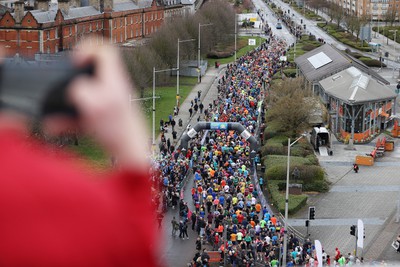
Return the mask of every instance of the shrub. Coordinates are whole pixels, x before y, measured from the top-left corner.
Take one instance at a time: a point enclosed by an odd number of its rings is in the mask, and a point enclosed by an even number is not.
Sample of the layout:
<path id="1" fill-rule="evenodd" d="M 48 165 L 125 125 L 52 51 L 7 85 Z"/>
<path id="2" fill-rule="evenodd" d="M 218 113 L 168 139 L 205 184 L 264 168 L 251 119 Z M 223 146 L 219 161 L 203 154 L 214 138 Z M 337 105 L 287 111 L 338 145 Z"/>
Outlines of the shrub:
<path id="1" fill-rule="evenodd" d="M 310 51 L 315 49 L 317 47 L 311 44 L 307 44 L 305 45 L 301 48 L 305 51 Z"/>
<path id="2" fill-rule="evenodd" d="M 303 191 L 308 191 L 323 192 L 327 192 L 329 189 L 329 185 L 327 181 L 325 180 L 319 180 L 315 181 L 311 182 L 313 183 L 303 184 Z"/>
<path id="3" fill-rule="evenodd" d="M 270 146 L 264 145 L 261 150 L 262 156 L 273 155 L 283 155 L 287 154 L 285 147 Z"/>
<path id="4" fill-rule="evenodd" d="M 382 61 L 382 63 L 378 60 L 367 57 L 360 57 L 359 60 L 363 62 L 365 64 L 370 67 L 381 67 L 381 65 L 384 67 L 386 67 L 386 63 L 385 65 Z"/>
<path id="5" fill-rule="evenodd" d="M 277 130 L 270 125 L 269 125 L 265 128 L 264 133 L 264 140 L 268 140 L 268 139 L 272 138 L 277 135 Z"/>
<path id="6" fill-rule="evenodd" d="M 273 182 L 271 182 L 267 184 L 267 186 L 271 202 L 275 205 L 279 212 L 284 213 L 285 209 L 285 196 L 279 190 L 278 184 Z M 308 197 L 304 194 L 300 195 L 290 195 L 288 205 L 288 210 L 289 214 L 294 214 L 299 210 L 306 205 Z"/>
<path id="7" fill-rule="evenodd" d="M 273 81 L 275 79 L 281 79 L 282 77 L 282 76 L 280 72 L 280 71 L 276 72 L 272 77 Z"/>
<path id="8" fill-rule="evenodd" d="M 299 180 L 305 184 L 309 184 L 315 181 L 320 180 L 324 180 L 324 172 L 321 167 L 316 165 L 312 165 L 310 161 L 306 158 L 298 157 L 291 157 L 290 172 L 291 175 L 295 167 L 297 167 L 300 173 L 300 177 Z M 264 164 L 266 167 L 266 171 L 264 177 L 269 180 L 286 180 L 286 172 L 287 170 L 286 164 L 283 159 L 281 163 L 276 159 L 269 159 L 271 155 L 266 157 Z"/>
<path id="9" fill-rule="evenodd" d="M 296 76 L 296 71 L 297 73 L 296 69 L 286 69 L 282 71 L 284 72 L 283 73 L 287 76 L 285 77 L 295 78 Z"/>
<path id="10" fill-rule="evenodd" d="M 233 53 L 230 51 L 209 51 L 211 52 L 207 53 L 207 58 L 213 59 L 226 58 L 232 56 Z"/>
<path id="11" fill-rule="evenodd" d="M 274 146 L 282 147 L 286 145 L 288 141 L 287 137 L 281 135 L 277 135 L 273 137 L 268 139 L 265 145 Z"/>

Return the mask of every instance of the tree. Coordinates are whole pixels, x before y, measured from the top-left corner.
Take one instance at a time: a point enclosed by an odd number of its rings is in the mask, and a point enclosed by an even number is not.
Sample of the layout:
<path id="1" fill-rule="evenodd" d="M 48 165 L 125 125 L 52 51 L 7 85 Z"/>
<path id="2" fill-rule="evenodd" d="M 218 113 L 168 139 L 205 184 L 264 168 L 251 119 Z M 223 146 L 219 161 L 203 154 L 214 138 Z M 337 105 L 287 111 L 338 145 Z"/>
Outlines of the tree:
<path id="1" fill-rule="evenodd" d="M 139 90 L 139 94 L 141 98 L 143 98 L 145 89 L 151 87 L 152 83 L 153 73 L 153 67 L 156 67 L 156 69 L 165 68 L 162 60 L 158 54 L 148 46 L 143 46 L 131 49 L 127 49 L 123 51 L 123 57 L 126 63 L 127 68 L 132 80 L 136 86 Z"/>
<path id="2" fill-rule="evenodd" d="M 348 15 L 344 18 L 344 22 L 348 31 L 350 31 L 350 32 L 353 36 L 355 32 L 359 33 L 360 29 L 360 22 L 358 18 L 356 16 L 352 15 Z M 358 34 L 357 37 L 358 39 Z"/>
<path id="3" fill-rule="evenodd" d="M 326 0 L 308 0 L 307 2 L 307 6 L 308 4 L 309 8 L 314 9 L 315 13 L 318 15 L 319 10 L 326 6 Z"/>
<path id="4" fill-rule="evenodd" d="M 303 132 L 309 127 L 308 123 L 311 106 L 310 101 L 305 101 L 304 98 L 306 94 L 303 87 L 304 83 L 300 77 L 295 79 L 287 79 L 282 81 L 282 83 L 275 85 L 271 88 L 271 106 L 266 115 L 267 121 L 268 123 L 280 132 L 284 133 L 290 136 L 296 135 L 298 133 Z"/>
<path id="5" fill-rule="evenodd" d="M 396 10 L 393 6 L 389 8 L 388 8 L 383 17 L 386 22 L 386 23 L 390 23 L 390 26 L 394 26 L 393 25 L 396 20 L 397 14 L 397 8 Z"/>
<path id="6" fill-rule="evenodd" d="M 341 6 L 337 5 L 339 4 L 331 3 L 330 8 L 332 12 L 332 16 L 333 20 L 335 20 L 337 24 L 338 29 L 339 28 L 345 16 L 344 10 Z"/>

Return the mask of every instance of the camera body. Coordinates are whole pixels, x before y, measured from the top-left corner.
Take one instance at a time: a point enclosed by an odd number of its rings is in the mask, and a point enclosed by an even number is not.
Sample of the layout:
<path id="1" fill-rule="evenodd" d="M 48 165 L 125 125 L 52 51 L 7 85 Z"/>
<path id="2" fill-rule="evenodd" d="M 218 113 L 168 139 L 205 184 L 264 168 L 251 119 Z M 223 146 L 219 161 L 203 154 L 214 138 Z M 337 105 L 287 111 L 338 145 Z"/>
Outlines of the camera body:
<path id="1" fill-rule="evenodd" d="M 75 117 L 79 116 L 76 110 L 67 99 L 67 88 L 71 81 L 78 76 L 83 75 L 93 75 L 94 71 L 93 66 L 88 66 L 84 68 L 77 68 L 69 61 L 65 60 L 49 65 L 25 65 L 6 63 L 0 66 L 0 109 L 21 112 L 33 118 L 37 119 L 50 114 L 62 114 Z"/>

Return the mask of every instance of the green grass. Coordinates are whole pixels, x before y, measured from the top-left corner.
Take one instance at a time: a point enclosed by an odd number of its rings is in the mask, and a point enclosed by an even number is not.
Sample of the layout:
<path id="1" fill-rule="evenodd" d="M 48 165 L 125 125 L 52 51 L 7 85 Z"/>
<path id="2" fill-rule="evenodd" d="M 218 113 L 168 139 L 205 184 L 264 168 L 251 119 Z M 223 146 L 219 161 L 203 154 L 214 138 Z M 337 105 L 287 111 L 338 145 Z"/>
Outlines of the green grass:
<path id="1" fill-rule="evenodd" d="M 239 58 L 244 55 L 248 52 L 256 48 L 261 43 L 265 41 L 265 38 L 264 38 L 257 36 L 243 36 L 238 38 L 238 43 L 242 43 L 242 45 L 238 45 L 238 47 L 243 47 L 239 49 L 238 50 L 236 54 L 237 54 L 237 58 Z M 207 59 L 209 68 L 210 67 L 214 67 L 215 66 L 215 62 L 217 61 L 221 64 L 225 64 L 233 62 L 235 60 L 234 55 L 231 56 L 226 58 L 212 59 Z M 250 39 L 256 39 L 256 46 L 249 46 L 248 44 L 248 40 Z"/>
<path id="2" fill-rule="evenodd" d="M 161 97 L 156 100 L 155 125 L 155 129 L 156 137 L 159 135 L 160 131 L 159 123 L 161 118 L 162 119 L 167 122 L 169 114 L 173 114 L 173 109 L 176 104 L 176 77 L 173 77 L 169 83 L 169 86 L 156 87 L 156 96 Z M 197 77 L 180 77 L 180 103 L 183 103 L 191 91 L 193 87 L 197 84 Z M 152 99 L 143 102 L 143 110 L 145 114 L 147 123 L 149 129 L 152 129 Z M 152 89 L 150 88 L 145 91 L 145 97 L 152 97 Z"/>
<path id="3" fill-rule="evenodd" d="M 278 181 L 268 180 L 267 185 L 268 190 L 273 204 L 279 211 L 279 212 L 284 213 L 285 209 L 285 197 L 284 192 L 280 192 L 278 184 L 283 182 L 282 181 Z M 300 195 L 291 195 L 289 196 L 288 209 L 289 214 L 294 214 L 298 211 L 304 206 L 305 206 L 307 202 L 308 196 L 304 194 Z"/>
<path id="4" fill-rule="evenodd" d="M 80 137 L 79 140 L 79 145 L 77 146 L 73 145 L 69 146 L 69 149 L 83 158 L 93 163 L 93 167 L 96 169 L 105 169 L 109 167 L 110 167 L 110 161 L 105 152 L 96 144 L 94 140 L 88 137 Z"/>

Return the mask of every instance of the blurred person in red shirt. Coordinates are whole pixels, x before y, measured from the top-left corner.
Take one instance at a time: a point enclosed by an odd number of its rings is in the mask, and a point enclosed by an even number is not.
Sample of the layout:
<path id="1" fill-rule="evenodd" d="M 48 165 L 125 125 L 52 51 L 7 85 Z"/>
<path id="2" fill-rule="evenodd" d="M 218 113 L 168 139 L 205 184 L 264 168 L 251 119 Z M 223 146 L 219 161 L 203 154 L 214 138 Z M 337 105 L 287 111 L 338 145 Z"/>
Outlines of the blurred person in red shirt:
<path id="1" fill-rule="evenodd" d="M 68 97 L 77 109 L 80 115 L 77 122 L 84 132 L 93 136 L 100 145 L 111 155 L 117 156 L 118 169 L 111 173 L 101 175 L 84 168 L 70 157 L 56 156 L 48 146 L 27 138 L 29 119 L 24 115 L 4 110 L 0 111 L 0 238 L 0 266 L 42 267 L 53 266 L 59 267 L 102 266 L 158 266 L 155 256 L 157 249 L 154 244 L 160 244 L 155 225 L 155 217 L 151 203 L 149 172 L 149 164 L 146 159 L 147 149 L 146 128 L 138 106 L 129 101 L 132 88 L 120 57 L 114 49 L 107 46 L 93 47 L 86 42 L 73 54 L 73 61 L 76 66 L 94 65 L 95 72 L 93 76 L 81 76 L 72 81 L 68 89 Z M 68 125 L 67 121 L 57 117 L 42 121 L 49 131 L 55 133 Z"/>

